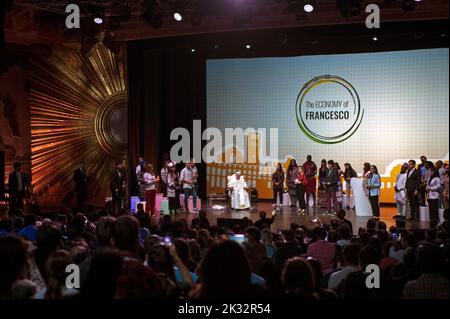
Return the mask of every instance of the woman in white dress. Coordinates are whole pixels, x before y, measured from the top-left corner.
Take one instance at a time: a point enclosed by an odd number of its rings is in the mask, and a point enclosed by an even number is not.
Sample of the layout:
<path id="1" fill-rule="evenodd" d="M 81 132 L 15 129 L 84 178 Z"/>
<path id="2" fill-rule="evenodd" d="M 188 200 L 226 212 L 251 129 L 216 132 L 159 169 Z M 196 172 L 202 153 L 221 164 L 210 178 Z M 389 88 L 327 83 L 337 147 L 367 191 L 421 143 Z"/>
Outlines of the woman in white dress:
<path id="1" fill-rule="evenodd" d="M 401 168 L 401 169 L 396 178 L 395 187 L 394 185 L 395 193 L 395 199 L 397 206 L 397 213 L 396 217 L 399 216 L 406 217 L 407 203 L 406 188 L 405 190 L 407 176 L 408 164 L 404 162 Z"/>

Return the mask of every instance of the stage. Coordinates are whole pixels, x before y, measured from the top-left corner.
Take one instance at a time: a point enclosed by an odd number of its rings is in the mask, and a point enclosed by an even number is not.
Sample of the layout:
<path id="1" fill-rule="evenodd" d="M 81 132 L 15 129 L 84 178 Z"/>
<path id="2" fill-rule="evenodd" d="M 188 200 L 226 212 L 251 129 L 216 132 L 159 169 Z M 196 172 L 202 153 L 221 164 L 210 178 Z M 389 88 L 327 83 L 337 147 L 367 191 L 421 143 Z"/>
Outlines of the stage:
<path id="1" fill-rule="evenodd" d="M 271 228 L 272 232 L 278 229 L 289 229 L 291 223 L 295 223 L 309 227 L 313 227 L 317 224 L 312 223 L 310 219 L 319 218 L 322 223 L 329 223 L 333 216 L 324 214 L 325 210 L 317 207 L 308 207 L 306 214 L 299 214 L 296 207 L 283 206 L 279 211 Z M 232 209 L 223 202 L 213 203 L 227 207 L 222 210 L 215 210 L 206 201 L 202 201 L 202 209 L 205 209 L 211 225 L 217 225 L 217 218 L 231 218 L 240 219 L 244 217 L 248 217 L 254 222 L 258 220 L 260 211 L 266 211 L 269 218 L 273 209 L 271 201 L 260 201 L 252 204 L 251 209 L 247 210 L 237 211 Z M 392 206 L 380 206 L 380 219 L 386 223 L 388 228 L 396 223 L 393 218 L 396 214 L 396 208 Z M 355 215 L 354 209 L 348 209 L 345 217 L 353 223 L 353 232 L 357 235 L 358 228 L 362 226 L 366 226 L 367 220 L 371 217 L 359 217 Z M 425 229 L 429 227 L 429 222 L 425 221 L 407 221 L 407 229 Z M 189 225 L 193 219 L 199 214 L 182 212 L 177 214 L 176 219 L 186 218 Z"/>

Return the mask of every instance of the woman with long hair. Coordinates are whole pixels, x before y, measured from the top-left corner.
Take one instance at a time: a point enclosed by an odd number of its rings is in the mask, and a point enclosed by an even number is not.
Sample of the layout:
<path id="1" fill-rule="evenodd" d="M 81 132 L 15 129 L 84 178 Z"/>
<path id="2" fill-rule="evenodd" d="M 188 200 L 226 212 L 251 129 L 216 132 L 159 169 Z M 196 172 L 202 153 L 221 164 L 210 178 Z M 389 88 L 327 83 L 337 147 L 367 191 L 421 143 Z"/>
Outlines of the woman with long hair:
<path id="1" fill-rule="evenodd" d="M 290 208 L 291 207 L 295 207 L 296 205 L 297 200 L 296 195 L 296 185 L 295 180 L 297 176 L 298 165 L 297 164 L 295 160 L 296 159 L 291 159 L 291 160 L 288 167 L 286 175 L 286 182 L 291 202 Z"/>
<path id="2" fill-rule="evenodd" d="M 336 169 L 338 180 L 337 185 L 338 189 L 336 193 L 336 195 L 338 206 L 342 208 L 343 196 L 343 192 L 342 181 L 343 171 L 342 171 L 338 162 L 334 162 L 334 168 Z"/>
<path id="3" fill-rule="evenodd" d="M 273 188 L 274 202 L 273 206 L 277 206 L 277 194 L 279 198 L 279 205 L 282 206 L 283 204 L 283 192 L 284 172 L 281 163 L 279 163 L 278 162 L 276 171 L 273 173 L 272 178 Z"/>
<path id="4" fill-rule="evenodd" d="M 179 197 L 178 200 L 178 205 L 177 202 L 177 192 L 179 196 L 179 192 L 180 188 L 179 181 L 179 176 L 176 169 L 176 165 L 172 162 L 171 161 L 168 165 L 169 171 L 168 170 L 167 181 L 167 195 L 169 203 L 169 213 L 172 214 L 172 213 L 176 214 L 179 207 L 178 208 L 179 202 Z"/>
<path id="5" fill-rule="evenodd" d="M 366 191 L 366 195 L 369 196 L 368 187 L 368 181 L 370 174 L 370 167 L 371 167 L 370 163 L 366 162 L 363 165 L 363 175 L 362 173 L 363 181 L 363 186 Z"/>
<path id="6" fill-rule="evenodd" d="M 66 280 L 69 273 L 65 271 L 67 266 L 73 263 L 73 260 L 69 252 L 65 250 L 57 250 L 52 253 L 47 261 L 46 266 L 48 277 L 46 284 L 47 287 L 37 292 L 34 298 L 37 299 L 66 299 L 78 294 L 78 290 L 66 287 Z"/>
<path id="7" fill-rule="evenodd" d="M 143 178 L 145 186 L 146 204 L 145 211 L 151 215 L 152 217 L 155 215 L 155 211 L 156 189 L 156 184 L 159 180 L 159 177 L 156 177 L 154 173 L 153 167 L 151 164 L 147 164 L 147 165 L 144 175 L 143 173 Z"/>
<path id="8" fill-rule="evenodd" d="M 369 200 L 372 208 L 373 216 L 378 217 L 380 216 L 379 207 L 379 198 L 381 183 L 381 179 L 376 166 L 371 164 L 370 169 L 370 174 L 368 178 L 367 188 L 368 190 Z"/>
<path id="9" fill-rule="evenodd" d="M 319 184 L 318 188 L 317 205 L 322 208 L 326 207 L 326 189 L 324 185 L 328 172 L 327 161 L 324 159 L 322 159 L 320 167 L 318 172 Z"/>
<path id="10" fill-rule="evenodd" d="M 299 166 L 297 172 L 297 176 L 295 181 L 296 185 L 296 196 L 299 203 L 299 208 L 298 212 L 302 213 L 306 212 L 306 205 L 305 200 L 306 186 L 308 181 L 305 173 L 302 166 Z"/>
<path id="11" fill-rule="evenodd" d="M 198 268 L 199 282 L 195 290 L 190 293 L 191 297 L 203 299 L 207 298 L 219 300 L 237 298 L 244 298 L 250 296 L 252 290 L 251 277 L 251 273 L 249 264 L 243 249 L 238 243 L 229 240 L 225 240 L 212 245 L 207 252 Z"/>
<path id="12" fill-rule="evenodd" d="M 353 169 L 350 163 L 345 163 L 344 166 L 345 170 L 344 171 L 344 177 L 346 184 L 346 192 L 347 202 L 348 204 L 346 208 L 349 209 L 350 207 L 349 202 L 350 204 L 351 188 L 351 179 L 357 177 L 357 173 L 356 173 L 355 169 Z"/>
<path id="13" fill-rule="evenodd" d="M 310 264 L 304 258 L 300 257 L 294 257 L 287 260 L 284 266 L 282 273 L 282 280 L 286 288 L 286 292 L 288 296 L 297 298 L 314 299 L 318 298 L 315 292 L 316 286 L 314 272 Z"/>
<path id="14" fill-rule="evenodd" d="M 441 185 L 439 171 L 432 165 L 429 170 L 431 174 L 427 181 L 426 187 L 428 207 L 429 209 L 429 215 L 432 228 L 436 225 L 439 220 L 439 207 L 440 189 Z"/>

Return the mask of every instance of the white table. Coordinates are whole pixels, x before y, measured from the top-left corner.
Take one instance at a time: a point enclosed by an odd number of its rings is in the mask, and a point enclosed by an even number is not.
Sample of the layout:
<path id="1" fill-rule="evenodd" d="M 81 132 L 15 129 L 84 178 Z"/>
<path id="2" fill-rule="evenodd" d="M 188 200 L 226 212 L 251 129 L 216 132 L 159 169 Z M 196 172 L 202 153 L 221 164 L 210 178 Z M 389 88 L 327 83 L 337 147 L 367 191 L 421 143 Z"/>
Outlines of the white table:
<path id="1" fill-rule="evenodd" d="M 373 216 L 372 208 L 370 202 L 363 185 L 363 178 L 351 178 L 351 187 L 353 191 L 354 200 L 355 206 L 355 212 L 356 216 L 368 217 Z"/>

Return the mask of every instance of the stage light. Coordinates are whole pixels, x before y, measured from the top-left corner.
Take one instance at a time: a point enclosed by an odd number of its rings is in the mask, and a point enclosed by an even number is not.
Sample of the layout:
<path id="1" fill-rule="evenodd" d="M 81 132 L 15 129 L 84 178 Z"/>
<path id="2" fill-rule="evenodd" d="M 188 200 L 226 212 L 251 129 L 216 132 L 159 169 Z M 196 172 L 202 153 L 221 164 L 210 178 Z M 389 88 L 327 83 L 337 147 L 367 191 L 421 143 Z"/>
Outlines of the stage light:
<path id="1" fill-rule="evenodd" d="M 95 6 L 94 15 L 93 14 L 94 20 L 93 18 L 94 23 L 98 24 L 102 24 L 104 21 L 105 15 L 105 11 L 103 7 L 101 6 Z"/>
<path id="2" fill-rule="evenodd" d="M 378 41 L 378 37 L 375 36 L 371 39 L 374 41 Z"/>
<path id="3" fill-rule="evenodd" d="M 313 1 L 311 0 L 305 0 L 303 8 L 305 12 L 309 13 L 313 11 L 315 7 L 315 5 Z"/>
<path id="4" fill-rule="evenodd" d="M 246 49 L 250 49 L 251 47 L 250 43 L 249 45 L 248 43 L 245 47 Z"/>
<path id="5" fill-rule="evenodd" d="M 179 22 L 180 21 L 182 21 L 183 17 L 181 13 L 179 12 L 175 12 L 173 16 L 175 20 Z"/>
<path id="6" fill-rule="evenodd" d="M 197 50 L 194 48 L 192 48 L 191 51 L 193 53 Z"/>
<path id="7" fill-rule="evenodd" d="M 415 9 L 416 1 L 414 0 L 403 0 L 403 9 L 405 12 L 412 11 Z"/>

